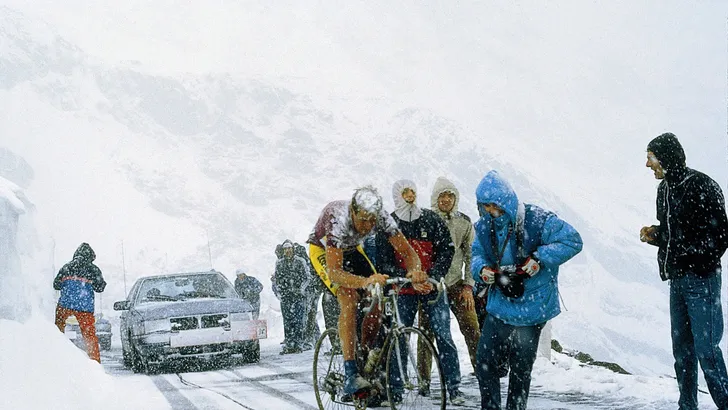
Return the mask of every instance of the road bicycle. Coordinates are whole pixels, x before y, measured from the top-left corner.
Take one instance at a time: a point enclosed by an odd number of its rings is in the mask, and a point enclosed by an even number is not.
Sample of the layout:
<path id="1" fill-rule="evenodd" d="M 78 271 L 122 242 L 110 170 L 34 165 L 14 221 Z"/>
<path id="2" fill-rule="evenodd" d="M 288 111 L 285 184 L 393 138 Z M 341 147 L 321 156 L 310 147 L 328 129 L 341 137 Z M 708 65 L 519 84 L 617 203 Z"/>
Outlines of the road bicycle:
<path id="1" fill-rule="evenodd" d="M 392 319 L 383 321 L 385 337 L 380 353 L 373 363 L 358 359 L 360 375 L 370 382 L 372 389 L 349 396 L 342 394 L 345 379 L 344 364 L 337 329 L 327 329 L 318 340 L 315 347 L 313 363 L 313 378 L 315 395 L 320 410 L 338 410 L 353 406 L 357 410 L 373 407 L 381 407 L 379 398 L 387 396 L 384 405 L 394 409 L 445 409 L 447 401 L 446 388 L 442 372 L 442 367 L 435 346 L 420 328 L 404 326 L 401 321 L 397 303 L 399 288 L 412 282 L 407 278 L 391 278 L 386 280 L 386 285 L 391 285 L 385 296 L 381 286 L 377 285 L 370 291 L 369 305 L 363 308 L 366 312 L 377 305 L 384 315 Z M 422 342 L 434 360 L 430 371 L 429 380 L 418 373 L 416 356 L 418 339 Z M 440 297 L 447 298 L 444 280 L 438 281 L 430 278 L 438 293 L 434 300 L 426 303 L 436 303 Z"/>

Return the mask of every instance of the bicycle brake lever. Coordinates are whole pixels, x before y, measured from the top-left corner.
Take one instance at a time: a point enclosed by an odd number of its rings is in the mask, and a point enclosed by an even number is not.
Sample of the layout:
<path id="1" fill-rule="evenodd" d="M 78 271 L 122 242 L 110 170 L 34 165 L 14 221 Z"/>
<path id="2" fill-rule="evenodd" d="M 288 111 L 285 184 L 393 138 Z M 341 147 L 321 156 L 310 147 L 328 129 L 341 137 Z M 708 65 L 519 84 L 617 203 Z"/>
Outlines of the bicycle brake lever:
<path id="1" fill-rule="evenodd" d="M 375 285 L 375 291 L 377 299 L 378 308 L 380 312 L 382 311 L 382 307 L 383 291 L 382 286 L 378 283 L 376 284 Z"/>
<path id="2" fill-rule="evenodd" d="M 442 295 L 444 296 L 442 296 L 444 300 L 446 305 L 449 305 L 447 292 L 447 288 L 444 277 L 443 276 L 440 280 L 439 286 L 441 287 Z"/>

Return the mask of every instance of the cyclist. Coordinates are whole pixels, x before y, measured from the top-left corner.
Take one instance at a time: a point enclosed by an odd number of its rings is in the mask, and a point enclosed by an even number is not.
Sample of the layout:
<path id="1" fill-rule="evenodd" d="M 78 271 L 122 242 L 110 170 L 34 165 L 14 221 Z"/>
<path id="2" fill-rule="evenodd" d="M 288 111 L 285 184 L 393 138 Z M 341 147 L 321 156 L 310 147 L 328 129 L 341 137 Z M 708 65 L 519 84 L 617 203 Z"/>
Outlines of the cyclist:
<path id="1" fill-rule="evenodd" d="M 405 262 L 407 274 L 417 286 L 426 285 L 426 274 L 422 271 L 419 258 L 399 229 L 393 219 L 382 207 L 382 198 L 372 185 L 356 189 L 350 201 L 343 200 L 331 202 L 323 210 L 308 239 L 310 256 L 315 269 L 325 283 L 337 297 L 341 310 L 338 326 L 344 360 L 345 382 L 343 393 L 348 395 L 370 388 L 370 383 L 360 376 L 357 367 L 356 356 L 358 303 L 363 295 L 361 290 L 376 284 L 383 286 L 388 277 L 378 273 L 364 252 L 361 245 L 365 238 L 373 231 L 383 234 Z M 362 346 L 366 347 L 377 336 L 382 313 L 375 307 L 364 317 L 362 327 Z"/>

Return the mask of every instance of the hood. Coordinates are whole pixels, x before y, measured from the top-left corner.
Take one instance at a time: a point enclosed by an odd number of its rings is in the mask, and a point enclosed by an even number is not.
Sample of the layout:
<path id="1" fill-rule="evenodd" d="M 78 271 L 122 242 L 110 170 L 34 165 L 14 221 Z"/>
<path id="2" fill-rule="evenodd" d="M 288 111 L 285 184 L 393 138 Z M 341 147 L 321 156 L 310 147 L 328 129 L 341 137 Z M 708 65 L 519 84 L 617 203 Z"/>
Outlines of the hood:
<path id="1" fill-rule="evenodd" d="M 95 253 L 88 243 L 84 242 L 78 247 L 74 253 L 73 259 L 78 260 L 85 263 L 90 263 L 94 261 L 96 256 Z"/>
<path id="2" fill-rule="evenodd" d="M 237 313 L 251 311 L 253 310 L 252 306 L 247 302 L 241 299 L 196 299 L 183 301 L 169 302 L 150 302 L 139 304 L 133 308 L 140 314 L 144 320 L 154 320 L 167 318 L 220 313 Z"/>
<path id="3" fill-rule="evenodd" d="M 434 185 L 431 197 L 431 209 L 436 212 L 440 214 L 445 214 L 439 210 L 438 203 L 438 199 L 439 195 L 446 191 L 452 192 L 455 196 L 454 206 L 450 214 L 455 214 L 458 210 L 459 199 L 460 195 L 458 190 L 452 182 L 447 179 L 443 177 L 439 177 L 436 181 Z"/>
<path id="4" fill-rule="evenodd" d="M 395 205 L 395 214 L 402 220 L 410 222 L 419 218 L 421 214 L 421 210 L 417 205 L 417 200 L 415 199 L 414 203 L 410 204 L 405 201 L 402 197 L 402 192 L 407 188 L 411 189 L 417 194 L 418 191 L 414 182 L 410 180 L 400 180 L 395 182 L 392 189 L 393 200 Z"/>
<path id="5" fill-rule="evenodd" d="M 653 139 L 647 146 L 647 151 L 651 151 L 659 161 L 665 173 L 666 178 L 676 177 L 679 178 L 681 172 L 686 168 L 686 158 L 683 148 L 675 135 L 671 133 L 664 133 Z"/>
<path id="6" fill-rule="evenodd" d="M 504 179 L 500 175 L 497 171 L 493 170 L 488 173 L 480 182 L 476 190 L 476 197 L 478 204 L 492 203 L 504 209 L 509 220 L 515 225 L 517 220 L 519 201 L 515 192 L 509 183 Z M 478 206 L 479 213 L 482 212 Z M 483 217 L 482 213 L 480 216 Z"/>

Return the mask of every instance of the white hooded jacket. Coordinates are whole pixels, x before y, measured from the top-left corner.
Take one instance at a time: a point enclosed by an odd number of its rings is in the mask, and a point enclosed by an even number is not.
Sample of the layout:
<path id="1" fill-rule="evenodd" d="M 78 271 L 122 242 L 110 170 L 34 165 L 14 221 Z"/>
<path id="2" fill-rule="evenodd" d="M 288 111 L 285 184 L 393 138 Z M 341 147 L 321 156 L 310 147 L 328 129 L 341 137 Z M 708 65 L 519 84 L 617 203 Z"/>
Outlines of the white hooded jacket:
<path id="1" fill-rule="evenodd" d="M 431 196 L 431 209 L 443 218 L 450 232 L 453 243 L 455 247 L 455 253 L 449 270 L 445 277 L 447 287 L 458 285 L 466 285 L 473 286 L 475 282 L 472 276 L 471 269 L 471 247 L 474 240 L 474 232 L 472 223 L 469 217 L 463 213 L 458 211 L 458 205 L 460 196 L 458 190 L 452 182 L 443 177 L 439 177 L 436 181 Z M 438 204 L 438 198 L 440 194 L 447 191 L 452 192 L 455 196 L 454 206 L 451 212 L 447 213 L 440 211 Z"/>

